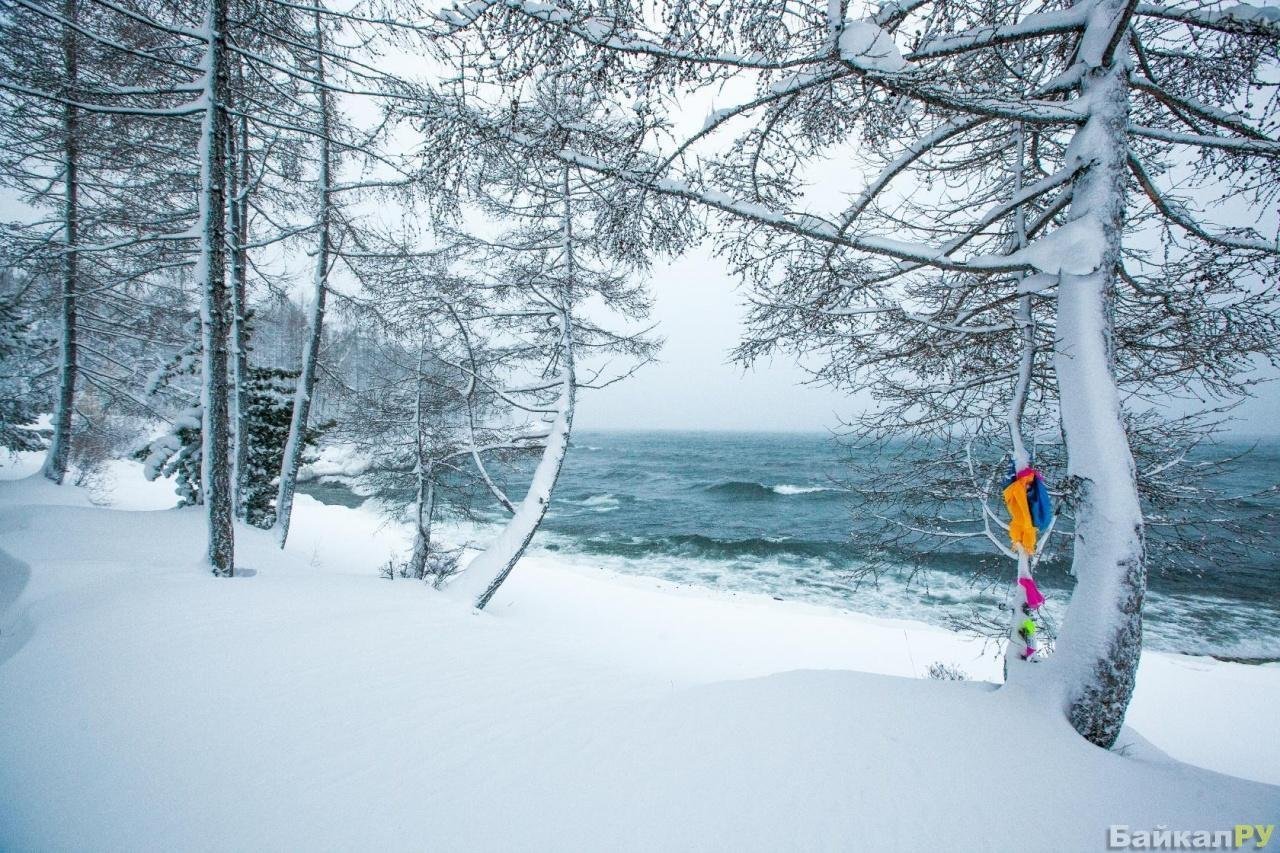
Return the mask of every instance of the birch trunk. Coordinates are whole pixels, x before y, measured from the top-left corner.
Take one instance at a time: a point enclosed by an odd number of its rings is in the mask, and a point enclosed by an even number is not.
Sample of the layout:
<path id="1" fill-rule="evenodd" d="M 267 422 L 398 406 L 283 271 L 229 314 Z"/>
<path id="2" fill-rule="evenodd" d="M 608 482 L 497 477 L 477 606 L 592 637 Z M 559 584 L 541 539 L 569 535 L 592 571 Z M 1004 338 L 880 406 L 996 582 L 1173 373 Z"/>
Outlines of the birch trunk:
<path id="1" fill-rule="evenodd" d="M 308 316 L 307 336 L 303 352 L 301 370 L 296 388 L 290 427 L 283 456 L 277 495 L 275 528 L 279 545 L 282 549 L 287 542 L 297 478 L 301 462 L 315 384 L 323 329 L 331 248 L 332 203 L 331 196 L 332 166 L 330 96 L 322 84 L 317 90 L 320 126 L 320 156 L 318 238 L 313 297 Z M 324 43 L 320 6 L 319 1 L 314 16 L 317 48 L 316 61 L 316 79 L 323 84 L 325 80 L 323 55 Z"/>
<path id="2" fill-rule="evenodd" d="M 1068 474 L 1078 486 L 1072 571 L 1077 581 L 1053 657 L 1046 664 L 1061 689 L 1061 700 L 1072 725 L 1091 742 L 1108 749 L 1116 740 L 1133 690 L 1142 641 L 1141 613 L 1146 584 L 1142 520 L 1133 459 L 1126 434 L 1114 368 L 1111 304 L 1120 257 L 1125 205 L 1128 96 L 1124 62 L 1108 59 L 1088 73 L 1082 91 L 1091 113 L 1072 144 L 1092 164 L 1075 183 L 1070 218 L 1095 217 L 1107 238 L 1101 265 L 1090 275 L 1063 275 L 1058 288 L 1055 363 L 1059 387 L 1061 419 L 1068 459 Z M 1109 0 L 1095 8 L 1094 19 L 1124 22 L 1125 4 Z"/>
<path id="3" fill-rule="evenodd" d="M 61 319 L 59 389 L 52 421 L 52 439 L 42 470 L 45 477 L 57 484 L 62 484 L 68 468 L 78 368 L 77 315 L 78 271 L 77 247 L 79 235 L 78 113 L 76 107 L 68 103 L 63 108 L 63 137 L 65 164 L 63 217 L 64 247 L 61 289 Z M 62 34 L 63 68 L 69 93 L 68 101 L 73 100 L 78 76 L 78 63 L 75 31 L 69 26 L 64 26 Z M 77 0 L 65 0 L 64 14 L 68 22 L 77 21 Z"/>
<path id="4" fill-rule="evenodd" d="M 230 472 L 228 349 L 230 307 L 226 283 L 226 244 L 225 223 L 226 153 L 224 100 L 227 84 L 224 44 L 227 19 L 226 0 L 208 0 L 205 111 L 200 142 L 201 179 L 200 208 L 201 243 L 199 269 L 203 291 L 202 308 L 202 431 L 201 486 L 208 525 L 208 559 L 214 575 L 230 577 L 234 572 L 233 509 Z"/>

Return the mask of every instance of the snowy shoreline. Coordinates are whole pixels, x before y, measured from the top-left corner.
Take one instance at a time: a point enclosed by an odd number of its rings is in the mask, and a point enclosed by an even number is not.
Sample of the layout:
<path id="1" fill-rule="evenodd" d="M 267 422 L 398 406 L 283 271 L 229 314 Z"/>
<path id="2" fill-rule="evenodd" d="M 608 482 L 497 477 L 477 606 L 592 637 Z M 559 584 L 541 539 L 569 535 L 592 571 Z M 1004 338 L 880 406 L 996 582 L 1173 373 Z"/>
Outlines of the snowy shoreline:
<path id="1" fill-rule="evenodd" d="M 545 552 L 529 556 L 483 615 L 416 581 L 378 579 L 378 566 L 403 546 L 402 532 L 370 513 L 299 498 L 294 536 L 283 553 L 261 532 L 238 533 L 240 581 L 213 580 L 199 565 L 201 514 L 197 509 L 143 512 L 61 505 L 80 492 L 32 480 L 0 483 L 0 692 L 9 696 L 0 733 L 0 841 L 21 849 L 364 847 L 466 849 L 775 849 L 908 848 L 1007 849 L 1025 837 L 1055 837 L 1065 849 L 1102 849 L 1109 823 L 1194 829 L 1267 818 L 1280 804 L 1280 784 L 1280 669 L 1158 653 L 1145 653 L 1127 728 L 1110 754 L 1090 746 L 1026 696 L 994 688 L 1001 664 L 981 643 L 922 624 L 567 565 Z M 1050 770 L 1060 790 L 1052 807 L 1008 812 L 989 786 L 1011 760 Z M 934 661 L 960 667 L 976 682 L 950 683 L 922 678 Z"/>
<path id="2" fill-rule="evenodd" d="M 928 558 L 923 573 L 885 569 L 874 578 L 854 577 L 863 560 L 849 536 L 858 514 L 857 500 L 839 491 L 818 491 L 835 485 L 830 448 L 819 441 L 777 441 L 749 435 L 727 440 L 688 435 L 679 444 L 653 432 L 587 434 L 596 451 L 573 453 L 546 520 L 530 548 L 557 562 L 726 590 L 763 593 L 790 601 L 806 601 L 881 617 L 923 622 L 949 630 L 974 618 L 1002 620 L 1008 585 L 991 575 L 1008 568 L 977 553 L 948 552 Z M 1200 578 L 1154 560 L 1144 610 L 1144 645 L 1146 649 L 1196 656 L 1210 655 L 1248 664 L 1280 660 L 1280 620 L 1260 557 Z M 300 488 L 324 503 L 355 507 L 368 498 L 359 476 L 368 463 L 344 445 L 326 445 L 305 473 L 314 479 Z M 440 521 L 451 540 L 481 547 L 499 533 L 505 518 L 480 506 L 482 518 L 472 522 Z M 1061 561 L 1043 568 L 1042 585 L 1049 593 L 1048 624 L 1060 623 L 1073 582 Z"/>

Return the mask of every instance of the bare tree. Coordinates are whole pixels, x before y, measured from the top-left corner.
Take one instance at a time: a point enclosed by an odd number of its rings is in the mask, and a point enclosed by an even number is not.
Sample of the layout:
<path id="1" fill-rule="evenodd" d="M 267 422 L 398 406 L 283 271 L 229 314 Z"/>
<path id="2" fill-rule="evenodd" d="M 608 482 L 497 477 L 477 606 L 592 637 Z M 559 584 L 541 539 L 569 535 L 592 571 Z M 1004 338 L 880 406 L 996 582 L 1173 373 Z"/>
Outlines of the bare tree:
<path id="1" fill-rule="evenodd" d="M 51 443 L 42 472 L 53 481 L 62 482 L 70 458 L 77 393 L 84 384 L 111 398 L 129 400 L 136 385 L 138 357 L 150 342 L 163 346 L 165 331 L 146 324 L 138 309 L 162 283 L 156 275 L 181 267 L 190 242 L 180 198 L 192 186 L 173 154 L 192 138 L 181 119 L 187 112 L 186 55 L 158 52 L 159 31 L 134 25 L 131 7 L 109 8 L 79 0 L 53 5 L 16 2 L 5 12 L 3 47 L 0 51 L 0 96 L 12 121 L 5 124 L 0 152 L 0 181 L 19 192 L 32 215 L 5 227 L 6 262 L 39 280 L 56 279 L 60 351 Z M 143 162 L 157 170 L 140 170 Z"/>
<path id="2" fill-rule="evenodd" d="M 496 498 L 513 516 L 500 534 L 471 564 L 456 586 L 483 608 L 497 592 L 523 554 L 546 514 L 569 444 L 579 389 L 619 380 L 650 359 L 654 343 L 641 328 L 616 332 L 591 320 L 590 303 L 632 322 L 645 317 L 648 299 L 635 274 L 646 269 L 654 243 L 671 244 L 686 238 L 680 226 L 690 224 L 682 205 L 665 204 L 656 214 L 634 203 L 636 194 L 612 195 L 598 175 L 552 157 L 532 156 L 496 137 L 477 142 L 464 134 L 454 112 L 446 110 L 429 116 L 431 158 L 421 170 L 433 187 L 458 187 L 464 198 L 493 220 L 513 227 L 494 239 L 459 236 L 480 290 L 490 295 L 474 321 L 513 337 L 512 350 L 524 368 L 521 381 L 487 388 L 516 411 L 538 419 L 517 441 L 543 450 L 523 499 L 516 501 L 495 489 Z M 542 76 L 504 110 L 513 125 L 539 129 L 546 138 L 566 147 L 611 147 L 635 129 L 602 98 L 600 89 L 590 79 L 569 71 Z M 473 69 L 464 65 L 453 85 L 457 106 L 465 103 Z"/>

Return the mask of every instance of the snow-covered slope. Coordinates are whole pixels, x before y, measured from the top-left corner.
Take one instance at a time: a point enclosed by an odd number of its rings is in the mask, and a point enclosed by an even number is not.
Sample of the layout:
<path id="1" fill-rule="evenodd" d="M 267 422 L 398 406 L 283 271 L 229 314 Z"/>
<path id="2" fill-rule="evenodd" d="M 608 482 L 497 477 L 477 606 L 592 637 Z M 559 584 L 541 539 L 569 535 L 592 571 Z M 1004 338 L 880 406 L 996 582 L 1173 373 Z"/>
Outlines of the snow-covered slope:
<path id="1" fill-rule="evenodd" d="M 16 850 L 289 849 L 724 849 L 1103 849 L 1108 824 L 1218 830 L 1242 821 L 1272 822 L 1280 807 L 1280 789 L 1177 763 L 1144 741 L 1175 753 L 1185 738 L 1220 762 L 1255 760 L 1262 776 L 1275 768 L 1277 670 L 1161 656 L 1145 661 L 1139 687 L 1126 754 L 1098 751 L 1024 697 L 982 682 L 947 683 L 903 677 L 941 660 L 989 677 L 997 664 L 945 632 L 792 604 L 720 595 L 531 562 L 481 616 L 416 582 L 380 580 L 375 569 L 403 540 L 368 514 L 299 499 L 291 548 L 279 553 L 265 533 L 241 530 L 237 545 L 243 577 L 218 581 L 201 569 L 202 517 L 198 511 L 127 512 L 80 505 L 74 491 L 26 480 L 0 484 L 0 846 Z M 1026 768 L 1011 787 L 1008 767 Z"/>

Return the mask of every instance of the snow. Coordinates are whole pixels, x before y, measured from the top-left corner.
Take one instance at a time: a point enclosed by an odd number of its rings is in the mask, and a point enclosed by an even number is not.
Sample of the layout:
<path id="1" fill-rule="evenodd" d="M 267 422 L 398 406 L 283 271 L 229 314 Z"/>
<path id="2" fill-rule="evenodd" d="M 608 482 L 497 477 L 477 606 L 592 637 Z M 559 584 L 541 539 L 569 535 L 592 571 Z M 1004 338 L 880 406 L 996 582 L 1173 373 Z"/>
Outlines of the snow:
<path id="1" fill-rule="evenodd" d="M 871 21 L 847 21 L 839 37 L 839 49 L 841 58 L 864 70 L 892 73 L 904 71 L 908 66 L 897 46 L 889 34 Z"/>
<path id="2" fill-rule="evenodd" d="M 43 451 L 37 452 L 13 451 L 6 449 L 0 449 L 0 481 L 24 479 L 31 476 L 40 470 L 46 455 Z"/>
<path id="3" fill-rule="evenodd" d="M 956 665 L 976 678 L 997 679 L 1000 665 L 977 644 L 933 628 L 806 605 L 567 568 L 550 557 L 527 558 L 481 615 L 422 583 L 380 580 L 376 569 L 408 539 L 370 512 L 325 506 L 299 494 L 289 547 L 281 553 L 267 532 L 238 528 L 237 578 L 213 579 L 203 561 L 203 519 L 199 509 L 129 512 L 85 505 L 82 491 L 34 479 L 0 482 L 0 808 L 0 849 L 725 849 L 1022 849 L 1031 838 L 1054 849 L 1102 849 L 1108 824 L 1214 830 L 1277 813 L 1280 788 L 1213 773 L 1174 759 L 1280 784 L 1280 669 L 1158 654 L 1144 656 L 1130 722 L 1115 753 L 1092 748 L 1033 696 L 978 681 L 941 683 L 920 678 L 934 661 Z M 1010 766 L 1030 768 L 1037 782 L 1029 804 L 1011 809 L 998 789 Z"/>
<path id="4" fill-rule="evenodd" d="M 1280 23 L 1280 9 L 1273 6 L 1256 6 L 1245 3 L 1240 3 L 1212 14 L 1213 19 L 1219 21 L 1241 21 L 1263 23 L 1272 25 Z"/>
<path id="5" fill-rule="evenodd" d="M 1007 261 L 1011 263 L 1028 264 L 1041 272 L 1056 275 L 1061 274 L 1086 275 L 1099 267 L 1106 244 L 1105 236 L 1101 223 L 1094 217 L 1083 217 L 1071 221 L 1008 256 Z"/>
<path id="6" fill-rule="evenodd" d="M 299 481 L 322 480 L 331 479 L 343 481 L 358 477 L 368 471 L 372 463 L 371 459 L 353 444 L 342 442 L 325 442 L 319 449 L 314 460 L 301 466 L 299 473 Z"/>
<path id="7" fill-rule="evenodd" d="M 1261 28 L 1265 27 L 1274 28 L 1280 27 L 1280 9 L 1273 5 L 1259 6 L 1247 3 L 1238 3 L 1215 10 L 1207 8 L 1184 9 L 1167 6 L 1163 4 L 1139 3 L 1135 10 L 1137 14 L 1182 19 L 1211 26 L 1221 27 L 1236 24 L 1246 24 Z"/>

